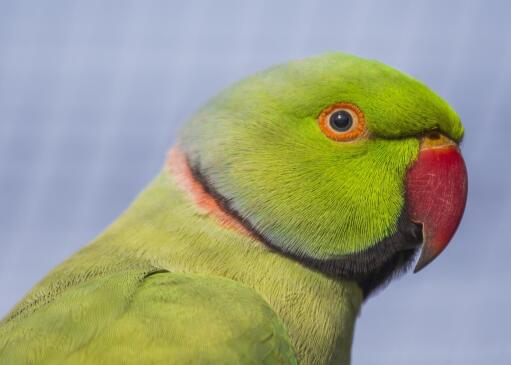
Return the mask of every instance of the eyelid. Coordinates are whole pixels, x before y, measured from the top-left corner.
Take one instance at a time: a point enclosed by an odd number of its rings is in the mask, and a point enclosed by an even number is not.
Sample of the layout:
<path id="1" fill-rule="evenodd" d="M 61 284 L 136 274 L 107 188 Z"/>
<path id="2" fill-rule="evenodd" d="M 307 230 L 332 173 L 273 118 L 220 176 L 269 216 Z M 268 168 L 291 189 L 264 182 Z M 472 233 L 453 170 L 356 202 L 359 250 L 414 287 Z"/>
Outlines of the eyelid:
<path id="1" fill-rule="evenodd" d="M 352 141 L 367 133 L 366 132 L 365 117 L 360 108 L 354 104 L 343 102 L 332 105 L 324 109 L 320 114 L 318 118 L 318 122 L 321 130 L 327 137 L 336 141 Z M 342 132 L 333 130 L 330 126 L 329 121 L 330 116 L 335 112 L 340 110 L 346 110 L 351 114 L 354 122 L 352 127 L 347 131 Z"/>

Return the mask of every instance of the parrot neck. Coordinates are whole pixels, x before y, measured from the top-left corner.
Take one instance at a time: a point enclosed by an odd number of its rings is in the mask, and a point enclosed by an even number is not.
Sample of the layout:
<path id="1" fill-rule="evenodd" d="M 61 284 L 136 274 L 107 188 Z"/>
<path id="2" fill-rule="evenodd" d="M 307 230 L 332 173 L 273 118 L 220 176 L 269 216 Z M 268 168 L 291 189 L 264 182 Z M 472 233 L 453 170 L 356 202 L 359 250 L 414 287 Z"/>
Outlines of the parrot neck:
<path id="1" fill-rule="evenodd" d="M 127 212 L 127 216 L 140 212 L 146 219 L 144 226 L 153 225 L 157 234 L 152 233 L 152 238 L 158 238 L 150 247 L 134 248 L 151 261 L 156 263 L 159 268 L 227 277 L 247 285 L 255 290 L 266 300 L 283 320 L 298 352 L 302 364 L 349 363 L 354 326 L 363 298 L 362 291 L 355 282 L 331 278 L 300 263 L 268 247 L 234 217 L 224 210 L 220 202 L 194 177 L 185 157 L 177 148 L 170 151 L 166 165 L 162 173 Z M 147 240 L 130 238 L 138 244 Z"/>
<path id="2" fill-rule="evenodd" d="M 94 264 L 93 271 L 98 273 L 136 266 L 142 266 L 174 272 L 182 272 L 224 277 L 238 282 L 253 289 L 265 299 L 282 320 L 293 343 L 300 364 L 349 364 L 355 322 L 363 299 L 362 289 L 353 281 L 331 278 L 281 254 L 262 244 L 253 235 L 223 212 L 214 200 L 192 182 L 186 181 L 187 173 L 179 160 L 171 170 L 166 166 L 161 173 L 140 195 L 124 213 L 102 234 L 89 245 L 54 270 L 34 291 L 38 295 L 63 277 L 74 283 L 79 282 Z"/>

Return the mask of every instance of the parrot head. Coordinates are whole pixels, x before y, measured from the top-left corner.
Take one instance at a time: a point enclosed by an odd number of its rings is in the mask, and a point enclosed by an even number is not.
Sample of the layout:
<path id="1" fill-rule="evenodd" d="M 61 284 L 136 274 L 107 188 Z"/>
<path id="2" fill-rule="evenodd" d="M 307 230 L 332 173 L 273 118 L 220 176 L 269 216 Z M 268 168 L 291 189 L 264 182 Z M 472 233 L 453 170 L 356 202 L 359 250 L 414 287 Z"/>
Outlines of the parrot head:
<path id="1" fill-rule="evenodd" d="M 463 127 L 457 114 L 448 104 L 423 84 L 409 76 L 383 64 L 340 53 L 330 53 L 275 67 L 244 80 L 221 93 L 198 112 L 184 128 L 177 147 L 185 157 L 193 176 L 227 213 L 268 247 L 325 274 L 357 281 L 366 295 L 409 266 L 420 252 L 415 272 L 424 267 L 444 249 L 454 234 L 463 214 L 467 191 L 467 172 L 458 146 L 463 136 Z"/>

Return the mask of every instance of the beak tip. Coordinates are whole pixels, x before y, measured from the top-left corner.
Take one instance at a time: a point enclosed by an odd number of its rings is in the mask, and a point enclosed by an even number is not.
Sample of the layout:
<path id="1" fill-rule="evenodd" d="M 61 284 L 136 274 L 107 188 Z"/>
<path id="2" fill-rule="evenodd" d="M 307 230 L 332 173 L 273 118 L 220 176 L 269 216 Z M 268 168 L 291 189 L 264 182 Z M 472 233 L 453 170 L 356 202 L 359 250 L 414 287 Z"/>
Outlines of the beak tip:
<path id="1" fill-rule="evenodd" d="M 443 252 L 443 248 L 439 250 L 432 250 L 430 246 L 425 243 L 424 243 L 419 259 L 418 259 L 413 272 L 414 274 L 417 273 L 423 269 L 427 266 L 439 255 L 442 250 Z"/>
<path id="2" fill-rule="evenodd" d="M 413 274 L 417 274 L 419 272 L 425 267 L 424 265 L 422 266 L 416 265 L 413 271 Z"/>
<path id="3" fill-rule="evenodd" d="M 422 270 L 425 266 L 420 266 L 417 264 L 414 269 L 413 272 L 413 274 L 416 274 Z"/>

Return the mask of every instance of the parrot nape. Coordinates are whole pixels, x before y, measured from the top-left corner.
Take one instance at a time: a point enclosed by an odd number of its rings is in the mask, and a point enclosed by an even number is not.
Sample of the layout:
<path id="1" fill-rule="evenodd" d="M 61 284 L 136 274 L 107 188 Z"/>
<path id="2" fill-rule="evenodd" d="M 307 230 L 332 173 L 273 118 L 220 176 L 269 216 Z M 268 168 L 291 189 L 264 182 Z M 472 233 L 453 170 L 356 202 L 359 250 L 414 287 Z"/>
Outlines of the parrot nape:
<path id="1" fill-rule="evenodd" d="M 463 214 L 467 192 L 467 170 L 458 147 L 464 132 L 459 116 L 446 102 L 417 80 L 383 64 L 340 53 L 329 53 L 277 66 L 243 80 L 219 94 L 196 113 L 184 127 L 157 177 L 119 218 L 87 246 L 52 271 L 0 322 L 0 364 L 349 364 L 354 325 L 362 303 L 370 294 L 410 267 L 418 256 L 415 272 L 425 267 L 444 249 L 454 234 Z"/>

